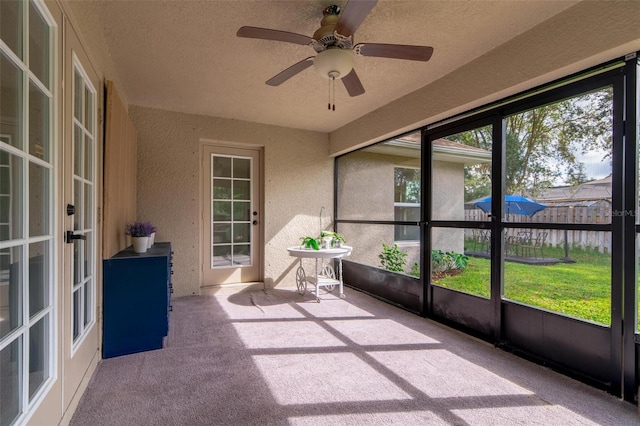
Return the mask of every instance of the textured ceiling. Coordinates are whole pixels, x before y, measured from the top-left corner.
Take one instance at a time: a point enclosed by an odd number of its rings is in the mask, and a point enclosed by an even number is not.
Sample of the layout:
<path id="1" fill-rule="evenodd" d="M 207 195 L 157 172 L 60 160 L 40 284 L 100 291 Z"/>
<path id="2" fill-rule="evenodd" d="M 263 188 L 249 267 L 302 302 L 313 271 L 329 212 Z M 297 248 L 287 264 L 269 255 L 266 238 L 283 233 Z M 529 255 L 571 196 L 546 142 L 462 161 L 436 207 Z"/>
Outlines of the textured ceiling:
<path id="1" fill-rule="evenodd" d="M 278 87 L 267 86 L 264 82 L 292 64 L 315 54 L 311 47 L 285 43 L 236 37 L 236 31 L 243 25 L 283 30 L 311 36 L 319 26 L 323 8 L 336 3 L 344 7 L 345 1 L 310 0 L 280 1 L 135 1 L 79 1 L 72 4 L 77 13 L 92 15 L 102 28 L 108 50 L 129 104 L 326 132 L 332 131 L 396 99 L 427 85 L 575 4 L 575 1 L 406 1 L 380 0 L 355 34 L 355 42 L 366 42 L 428 45 L 434 48 L 433 58 L 427 63 L 355 56 L 355 68 L 366 90 L 365 94 L 351 99 L 341 84 L 336 85 L 335 95 L 336 111 L 327 111 L 329 91 L 328 81 L 309 68 Z"/>

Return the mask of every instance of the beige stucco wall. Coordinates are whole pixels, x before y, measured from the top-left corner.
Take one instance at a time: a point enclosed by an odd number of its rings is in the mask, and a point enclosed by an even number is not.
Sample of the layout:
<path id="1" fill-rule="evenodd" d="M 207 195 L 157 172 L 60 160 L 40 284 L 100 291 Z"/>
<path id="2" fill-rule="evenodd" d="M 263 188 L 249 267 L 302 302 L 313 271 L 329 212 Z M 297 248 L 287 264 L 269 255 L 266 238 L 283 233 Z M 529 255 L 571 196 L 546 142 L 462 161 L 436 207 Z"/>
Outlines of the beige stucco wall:
<path id="1" fill-rule="evenodd" d="M 420 159 L 358 151 L 341 157 L 338 161 L 339 176 L 337 189 L 338 205 L 338 218 L 348 220 L 394 220 L 394 167 L 400 166 L 411 167 L 420 167 Z M 441 161 L 434 161 L 432 174 L 433 184 L 433 217 L 442 220 L 464 220 L 464 164 Z M 347 243 L 354 247 L 350 260 L 370 265 L 379 265 L 383 242 L 391 247 L 394 243 L 394 226 L 388 225 L 354 224 L 340 224 L 337 230 L 347 238 Z M 464 230 L 450 229 L 433 229 L 433 248 L 447 251 L 464 252 Z M 420 264 L 419 251 L 419 244 L 410 242 L 398 242 L 399 249 L 408 253 L 406 270 L 410 269 L 414 262 Z"/>
<path id="2" fill-rule="evenodd" d="M 441 161 L 433 161 L 432 184 L 433 190 L 432 201 L 432 220 L 464 220 L 464 164 Z"/>
<path id="3" fill-rule="evenodd" d="M 289 257 L 285 248 L 299 243 L 300 236 L 320 234 L 319 214 L 323 206 L 323 228 L 331 227 L 333 199 L 333 159 L 328 156 L 328 142 L 326 134 L 204 116 L 191 115 L 135 106 L 130 106 L 130 114 L 138 132 L 138 219 L 151 221 L 158 226 L 157 241 L 172 241 L 174 253 L 174 297 L 200 293 L 200 150 L 202 141 L 246 144 L 264 147 L 264 282 L 268 286 L 295 286 L 295 258 Z"/>
<path id="4" fill-rule="evenodd" d="M 394 200 L 394 166 L 420 167 L 420 159 L 385 155 L 381 154 L 359 151 L 340 158 L 338 162 L 339 178 L 337 190 L 338 204 L 338 215 L 340 219 L 360 220 L 394 220 L 393 204 Z M 391 240 L 393 237 L 393 232 L 391 232 Z"/>
<path id="5" fill-rule="evenodd" d="M 440 161 L 433 161 L 432 185 L 433 189 L 432 206 L 432 220 L 464 220 L 464 164 Z M 432 248 L 444 251 L 453 251 L 459 253 L 464 253 L 464 229 L 442 228 L 434 228 L 432 231 Z"/>
<path id="6" fill-rule="evenodd" d="M 401 166 L 420 167 L 419 159 L 385 155 L 361 151 L 352 153 L 339 159 L 338 164 L 339 175 L 337 191 L 338 203 L 338 214 L 339 219 L 362 220 L 379 220 L 390 221 L 394 220 L 394 166 Z M 390 225 L 348 224 L 341 224 L 337 230 L 346 237 L 347 244 L 354 247 L 353 251 L 349 259 L 362 263 L 376 266 L 380 264 L 378 256 L 382 250 L 382 243 L 392 246 L 394 242 L 394 227 Z"/>

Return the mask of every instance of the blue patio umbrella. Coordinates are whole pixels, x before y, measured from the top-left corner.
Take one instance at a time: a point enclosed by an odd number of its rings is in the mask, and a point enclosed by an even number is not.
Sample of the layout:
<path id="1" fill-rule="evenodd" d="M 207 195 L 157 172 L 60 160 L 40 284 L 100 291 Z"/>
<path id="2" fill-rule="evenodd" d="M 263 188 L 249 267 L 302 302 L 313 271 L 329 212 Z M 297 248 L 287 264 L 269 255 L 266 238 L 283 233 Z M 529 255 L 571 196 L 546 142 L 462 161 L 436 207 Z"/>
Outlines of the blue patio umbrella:
<path id="1" fill-rule="evenodd" d="M 540 211 L 546 208 L 546 205 L 537 202 L 528 198 L 518 195 L 505 195 L 505 201 L 504 214 L 517 214 L 531 216 Z M 492 200 L 490 196 L 479 200 L 480 201 L 475 202 L 475 206 L 487 213 L 491 213 L 491 204 Z"/>

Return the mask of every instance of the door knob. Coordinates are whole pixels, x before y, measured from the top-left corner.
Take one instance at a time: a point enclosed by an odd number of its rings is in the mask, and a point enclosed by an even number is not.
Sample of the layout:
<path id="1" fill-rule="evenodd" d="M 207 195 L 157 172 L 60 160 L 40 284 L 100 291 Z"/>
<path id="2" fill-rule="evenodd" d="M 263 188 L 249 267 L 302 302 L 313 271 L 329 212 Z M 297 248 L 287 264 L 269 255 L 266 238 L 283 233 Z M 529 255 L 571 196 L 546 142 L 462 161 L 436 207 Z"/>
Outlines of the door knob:
<path id="1" fill-rule="evenodd" d="M 73 243 L 74 240 L 86 240 L 86 235 L 80 234 L 76 234 L 72 231 L 66 231 L 66 234 L 65 239 L 66 243 Z"/>

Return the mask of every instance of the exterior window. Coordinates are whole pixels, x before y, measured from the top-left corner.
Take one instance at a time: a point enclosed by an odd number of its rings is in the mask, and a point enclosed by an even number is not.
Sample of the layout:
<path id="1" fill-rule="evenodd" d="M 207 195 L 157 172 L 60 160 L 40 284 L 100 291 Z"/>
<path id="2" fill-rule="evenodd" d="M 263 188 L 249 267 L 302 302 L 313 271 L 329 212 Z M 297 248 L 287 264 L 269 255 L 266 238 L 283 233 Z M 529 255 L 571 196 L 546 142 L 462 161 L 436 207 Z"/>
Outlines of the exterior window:
<path id="1" fill-rule="evenodd" d="M 55 364 L 53 330 L 55 315 L 53 303 L 54 206 L 55 146 L 52 129 L 54 81 L 53 64 L 55 36 L 52 26 L 53 20 L 42 2 L 0 1 L 0 97 L 0 425 L 20 423 L 43 395 L 53 376 Z"/>
<path id="2" fill-rule="evenodd" d="M 420 219 L 420 205 L 421 171 L 419 168 L 414 168 L 394 167 L 394 221 L 405 221 L 418 222 Z M 419 227 L 415 226 L 401 225 L 395 225 L 395 241 L 420 241 Z"/>

